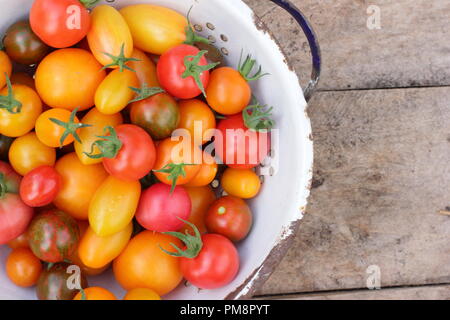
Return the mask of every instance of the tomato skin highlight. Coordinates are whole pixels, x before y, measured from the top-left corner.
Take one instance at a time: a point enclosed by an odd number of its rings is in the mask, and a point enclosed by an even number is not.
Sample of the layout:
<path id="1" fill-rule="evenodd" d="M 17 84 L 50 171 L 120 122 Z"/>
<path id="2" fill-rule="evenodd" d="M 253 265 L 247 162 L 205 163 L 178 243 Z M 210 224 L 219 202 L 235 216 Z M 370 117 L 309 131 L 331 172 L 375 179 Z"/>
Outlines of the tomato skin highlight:
<path id="1" fill-rule="evenodd" d="M 239 256 L 236 248 L 231 241 L 222 235 L 214 234 L 207 234 L 202 236 L 203 247 L 199 254 L 196 258 L 190 259 L 184 257 L 180 258 L 180 266 L 184 277 L 193 285 L 202 289 L 216 289 L 224 286 L 230 283 L 235 277 L 239 269 Z"/>
<path id="2" fill-rule="evenodd" d="M 59 210 L 47 210 L 37 215 L 30 224 L 29 231 L 29 241 L 30 247 L 34 254 L 40 259 L 46 262 L 53 263 L 61 262 L 70 257 L 76 249 L 79 241 L 80 233 L 78 225 L 74 219 L 69 215 Z"/>
<path id="3" fill-rule="evenodd" d="M 156 150 L 152 139 L 143 129 L 135 125 L 125 124 L 116 127 L 116 131 L 120 141 L 122 142 L 122 147 L 114 159 L 104 158 L 103 163 L 105 168 L 108 173 L 117 178 L 128 181 L 136 181 L 146 176 L 154 167 L 156 156 Z"/>
<path id="4" fill-rule="evenodd" d="M 234 242 L 238 242 L 244 239 L 249 233 L 253 223 L 253 218 L 252 213 L 248 205 L 243 200 L 236 197 L 226 196 L 215 201 L 209 208 L 205 218 L 206 225 L 209 232 L 222 235 Z"/>
<path id="5" fill-rule="evenodd" d="M 186 71 L 186 67 L 184 63 L 185 56 L 195 56 L 199 54 L 200 50 L 194 46 L 182 44 L 168 51 L 161 56 L 157 65 L 157 69 L 158 79 L 162 87 L 171 95 L 180 99 L 191 99 L 199 96 L 202 92 L 200 88 L 197 85 L 193 77 L 182 78 L 182 74 Z M 204 88 L 208 86 L 210 74 L 209 71 L 204 71 L 199 75 Z M 204 55 L 202 56 L 198 65 L 203 66 L 209 65 Z"/>
<path id="6" fill-rule="evenodd" d="M 56 48 L 64 48 L 72 46 L 80 41 L 86 36 L 91 24 L 91 20 L 88 10 L 77 0 L 35 0 L 30 12 L 30 25 L 36 35 L 43 41 L 50 46 Z"/>
<path id="7" fill-rule="evenodd" d="M 19 248 L 13 250 L 9 255 L 6 262 L 6 272 L 10 280 L 16 285 L 20 287 L 30 287 L 36 284 L 42 270 L 42 265 L 40 260 L 32 253 L 30 249 L 26 248 Z"/>
<path id="8" fill-rule="evenodd" d="M 21 182 L 20 189 L 20 195 L 25 204 L 31 207 L 41 207 L 52 203 L 56 197 L 61 185 L 61 178 L 56 170 L 50 166 L 42 166 L 33 170 L 26 175 L 24 177 Z"/>
<path id="9" fill-rule="evenodd" d="M 188 194 L 183 187 L 177 186 L 172 193 L 169 185 L 160 183 L 154 185 L 142 193 L 138 209 L 136 213 L 136 218 L 140 225 L 141 225 L 148 230 L 159 232 L 178 231 L 185 223 L 179 219 L 187 220 L 190 216 L 192 205 Z"/>

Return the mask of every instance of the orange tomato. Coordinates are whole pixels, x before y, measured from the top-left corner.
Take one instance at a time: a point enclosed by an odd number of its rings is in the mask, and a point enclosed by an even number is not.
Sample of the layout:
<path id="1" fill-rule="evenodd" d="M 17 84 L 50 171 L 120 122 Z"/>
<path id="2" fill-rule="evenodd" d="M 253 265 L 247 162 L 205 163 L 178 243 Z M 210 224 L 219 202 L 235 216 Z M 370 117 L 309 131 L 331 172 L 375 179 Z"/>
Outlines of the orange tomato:
<path id="1" fill-rule="evenodd" d="M 199 172 L 184 186 L 193 187 L 200 187 L 209 185 L 215 178 L 217 174 L 218 170 L 218 166 L 213 157 L 207 152 L 203 152 L 203 164 L 202 162 Z"/>
<path id="2" fill-rule="evenodd" d="M 251 95 L 252 93 L 250 85 L 248 83 L 237 70 L 229 67 L 222 67 L 211 72 L 210 79 L 207 89 L 206 90 L 208 105 L 217 112 L 226 115 L 233 115 L 242 112 L 249 104 L 251 100 Z"/>
<path id="3" fill-rule="evenodd" d="M 200 100 L 195 99 L 191 100 L 184 100 L 179 102 L 180 114 L 180 121 L 178 127 L 188 130 L 191 135 L 191 139 L 196 143 L 202 145 L 207 142 L 210 141 L 214 134 L 213 128 L 214 130 L 216 127 L 216 121 L 215 116 L 209 106 Z"/>
<path id="4" fill-rule="evenodd" d="M 54 202 L 56 207 L 66 212 L 76 219 L 83 220 L 88 220 L 89 204 L 96 191 L 108 176 L 102 164 L 88 165 L 83 165 L 75 153 L 71 153 L 64 156 L 57 161 L 55 168 L 61 177 L 61 188 Z"/>
<path id="5" fill-rule="evenodd" d="M 188 193 L 191 200 L 192 205 L 191 214 L 188 221 L 196 226 L 202 234 L 207 232 L 205 221 L 205 217 L 211 204 L 216 200 L 216 196 L 214 192 L 210 186 L 206 186 L 202 187 L 185 187 L 185 189 Z M 192 235 L 194 232 L 189 225 L 185 224 L 180 231 L 182 233 L 189 231 Z"/>
<path id="6" fill-rule="evenodd" d="M 85 155 L 85 153 L 91 153 L 93 143 L 99 139 L 98 136 L 103 136 L 105 133 L 104 129 L 106 126 L 110 126 L 114 127 L 118 125 L 123 123 L 123 119 L 122 114 L 118 113 L 111 115 L 107 115 L 103 114 L 95 108 L 93 108 L 81 119 L 82 123 L 89 124 L 92 126 L 90 127 L 80 128 L 79 135 L 81 142 L 75 141 L 74 145 L 76 154 L 77 154 L 80 160 L 84 165 L 88 165 L 102 163 L 103 159 L 93 159 Z M 98 148 L 95 146 L 93 150 L 94 154 L 99 152 Z"/>
<path id="7" fill-rule="evenodd" d="M 37 93 L 29 87 L 24 85 L 12 85 L 12 93 L 15 100 L 21 103 L 20 112 L 12 113 L 5 108 L 0 109 L 0 134 L 11 137 L 20 137 L 31 131 L 34 127 L 37 119 L 42 111 L 42 103 Z M 8 96 L 9 90 L 6 88 L 0 91 L 0 96 Z M 19 111 L 17 108 L 14 112 Z"/>
<path id="8" fill-rule="evenodd" d="M 29 248 L 17 248 L 12 251 L 9 255 L 7 259 L 6 266 L 6 272 L 9 278 L 12 282 L 18 286 L 23 287 L 30 287 L 36 284 L 37 281 L 42 270 L 42 266 L 41 262 L 32 252 Z"/>
<path id="9" fill-rule="evenodd" d="M 106 300 L 117 300 L 117 299 L 114 294 L 107 290 L 103 288 L 99 287 L 92 287 L 84 289 L 85 300 L 101 300 L 99 301 Z M 74 297 L 73 301 L 74 300 L 83 300 L 83 295 L 81 291 Z"/>
<path id="10" fill-rule="evenodd" d="M 11 79 L 10 79 L 12 84 L 18 84 L 27 86 L 34 90 L 36 90 L 35 87 L 35 82 L 33 78 L 28 74 L 23 72 L 16 72 L 11 75 Z"/>
<path id="11" fill-rule="evenodd" d="M 35 77 L 35 82 L 37 90 L 44 103 L 51 107 L 72 110 L 79 107 L 79 111 L 86 110 L 94 105 L 94 99 L 96 90 L 107 74 L 102 67 L 92 54 L 85 50 L 74 48 L 55 50 L 42 60 L 37 69 Z"/>
<path id="12" fill-rule="evenodd" d="M 47 146 L 42 143 L 34 132 L 31 132 L 14 140 L 9 151 L 9 161 L 16 172 L 23 176 L 32 170 L 43 165 L 54 166 L 56 159 L 56 153 L 55 149 Z"/>
<path id="13" fill-rule="evenodd" d="M 24 248 L 29 248 L 28 235 L 26 232 L 24 233 L 15 239 L 7 243 L 7 244 L 11 249 Z"/>
<path id="14" fill-rule="evenodd" d="M 140 85 L 146 84 L 149 87 L 159 87 L 160 85 L 157 76 L 155 63 L 142 51 L 135 48 L 132 53 L 131 58 L 137 59 L 139 61 L 131 61 L 126 64 L 137 73 L 135 74 L 139 80 Z"/>
<path id="15" fill-rule="evenodd" d="M 10 78 L 12 71 L 12 64 L 10 59 L 6 53 L 2 50 L 0 50 L 0 89 L 4 89 L 2 88 L 6 86 L 6 81 L 5 72 Z"/>
<path id="16" fill-rule="evenodd" d="M 155 291 L 158 295 L 162 296 L 174 290 L 179 284 L 183 277 L 180 270 L 179 259 L 169 255 L 161 250 L 160 246 L 170 252 L 177 252 L 170 244 L 181 245 L 181 241 L 171 236 L 149 231 L 144 231 L 133 238 L 118 258 L 113 262 L 113 268 L 116 279 L 124 289 L 129 290 L 139 288 L 149 288 Z"/>
<path id="17" fill-rule="evenodd" d="M 221 184 L 223 188 L 229 195 L 244 199 L 249 199 L 255 197 L 259 193 L 261 186 L 261 182 L 259 178 L 255 172 L 250 169 L 237 169 L 229 168 L 225 170 L 225 171 L 221 179 Z"/>
<path id="18" fill-rule="evenodd" d="M 161 297 L 154 291 L 150 289 L 146 288 L 137 288 L 129 291 L 128 291 L 123 300 L 132 300 L 136 301 L 141 300 L 161 300 Z"/>

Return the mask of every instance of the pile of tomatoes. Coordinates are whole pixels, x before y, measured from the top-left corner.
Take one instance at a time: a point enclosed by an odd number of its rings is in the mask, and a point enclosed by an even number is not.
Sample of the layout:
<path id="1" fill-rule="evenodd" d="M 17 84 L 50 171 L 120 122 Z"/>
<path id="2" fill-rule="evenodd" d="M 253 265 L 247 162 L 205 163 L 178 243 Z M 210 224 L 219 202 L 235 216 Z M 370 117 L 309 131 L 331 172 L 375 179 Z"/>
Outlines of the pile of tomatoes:
<path id="1" fill-rule="evenodd" d="M 95 0 L 35 0 L 28 19 L 14 23 L 6 32 L 0 54 L 0 244 L 13 248 L 6 262 L 6 272 L 12 282 L 21 287 L 36 286 L 38 299 L 117 299 L 112 293 L 103 288 L 88 286 L 87 276 L 99 275 L 112 266 L 116 280 L 128 292 L 124 299 L 159 299 L 173 290 L 184 280 L 201 289 L 217 289 L 232 282 L 239 270 L 239 256 L 235 245 L 247 236 L 252 226 L 253 215 L 245 200 L 253 198 L 259 193 L 261 182 L 254 169 L 265 159 L 270 149 L 269 129 L 273 126 L 269 110 L 257 103 L 248 82 L 264 77 L 261 68 L 255 71 L 255 61 L 249 56 L 241 61 L 237 69 L 226 67 L 209 41 L 195 33 L 187 17 L 168 8 L 149 4 L 130 5 L 118 10 L 105 4 L 93 7 Z M 219 195 L 210 185 L 219 179 L 224 192 Z M 194 159 L 199 153 L 201 161 Z"/>

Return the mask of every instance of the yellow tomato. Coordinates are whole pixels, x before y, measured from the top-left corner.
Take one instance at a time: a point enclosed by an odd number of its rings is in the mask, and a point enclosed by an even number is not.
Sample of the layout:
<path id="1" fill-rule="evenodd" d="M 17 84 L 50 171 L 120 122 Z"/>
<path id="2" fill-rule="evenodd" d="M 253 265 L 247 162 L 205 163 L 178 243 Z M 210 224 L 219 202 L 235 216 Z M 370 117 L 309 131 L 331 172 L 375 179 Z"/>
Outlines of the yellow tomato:
<path id="1" fill-rule="evenodd" d="M 53 166 L 56 160 L 56 153 L 55 149 L 45 145 L 39 140 L 34 132 L 32 132 L 14 140 L 9 151 L 9 161 L 16 172 L 23 176 L 37 167 L 44 165 Z"/>
<path id="2" fill-rule="evenodd" d="M 124 58 L 128 58 L 131 56 L 133 49 L 133 39 L 127 24 L 121 14 L 113 7 L 106 5 L 99 5 L 91 12 L 91 28 L 87 35 L 87 39 L 91 50 L 96 59 L 103 65 L 106 66 L 113 63 L 113 59 L 108 55 L 106 53 L 116 57 L 121 56 L 122 46 Z"/>
<path id="3" fill-rule="evenodd" d="M 117 257 L 127 245 L 131 237 L 133 230 L 133 224 L 131 223 L 123 230 L 110 236 L 104 237 L 99 236 L 89 227 L 79 243 L 78 252 L 79 256 L 83 264 L 91 268 L 99 269 L 107 265 Z"/>
<path id="4" fill-rule="evenodd" d="M 90 226 L 96 234 L 102 237 L 110 236 L 123 230 L 132 220 L 135 214 L 138 204 L 141 192 L 141 186 L 139 181 L 122 181 L 110 175 L 97 190 L 94 195 L 90 203 L 89 210 L 89 218 Z"/>
<path id="5" fill-rule="evenodd" d="M 131 61 L 126 64 L 136 72 L 136 76 L 138 77 L 140 85 L 146 84 L 149 87 L 159 87 L 159 82 L 157 76 L 156 68 L 155 64 L 144 52 L 140 50 L 135 48 L 133 52 L 131 57 L 139 61 Z"/>
<path id="6" fill-rule="evenodd" d="M 24 85 L 12 85 L 12 95 L 13 99 L 20 103 L 22 107 L 10 111 L 4 108 L 0 108 L 0 134 L 11 137 L 17 137 L 22 136 L 31 131 L 34 127 L 37 119 L 42 111 L 42 103 L 37 93 L 29 87 Z M 0 91 L 0 96 L 8 96 L 9 91 L 7 87 Z"/>
<path id="7" fill-rule="evenodd" d="M 5 72 L 10 78 L 12 71 L 12 64 L 10 59 L 6 53 L 4 51 L 0 50 L 0 89 L 4 89 L 2 88 L 6 85 L 6 81 Z"/>
<path id="8" fill-rule="evenodd" d="M 148 4 L 140 4 L 136 5 L 132 5 L 122 8 L 120 12 L 128 24 L 132 35 L 135 47 L 147 52 L 160 55 L 173 48 L 181 44 L 186 40 L 186 36 L 185 32 L 188 25 L 187 19 L 182 15 L 171 9 L 159 6 Z"/>
<path id="9" fill-rule="evenodd" d="M 98 136 L 101 136 L 105 134 L 104 128 L 107 126 L 111 126 L 114 127 L 118 125 L 123 123 L 123 119 L 122 114 L 118 113 L 110 115 L 106 115 L 102 113 L 95 108 L 92 108 L 82 119 L 82 123 L 89 124 L 92 126 L 80 129 L 79 134 L 82 143 L 75 141 L 75 150 L 81 162 L 85 165 L 97 164 L 102 162 L 102 159 L 93 159 L 87 156 L 83 152 L 91 153 L 92 148 L 91 147 L 93 143 L 99 139 Z M 94 154 L 99 152 L 98 148 L 94 146 Z"/>
<path id="10" fill-rule="evenodd" d="M 130 71 L 126 69 L 122 71 L 116 69 L 109 74 L 100 85 L 97 90 L 95 96 L 95 104 L 98 110 L 102 113 L 111 115 L 122 111 L 135 96 L 137 94 L 129 87 L 139 87 L 139 82 L 135 72 Z"/>
<path id="11" fill-rule="evenodd" d="M 230 195 L 240 198 L 245 199 L 249 199 L 255 197 L 259 192 L 261 186 L 261 182 L 258 176 L 250 169 L 244 169 L 246 170 L 239 169 L 227 168 L 224 173 L 221 180 L 221 184 L 224 190 Z"/>
<path id="12" fill-rule="evenodd" d="M 88 216 L 90 202 L 95 192 L 108 176 L 102 164 L 89 165 L 89 166 L 82 164 L 75 153 L 71 153 L 64 156 L 57 161 L 55 168 L 61 177 L 61 188 L 54 202 L 55 206 L 71 215 L 75 218 L 81 220 L 87 220 Z"/>
<path id="13" fill-rule="evenodd" d="M 132 300 L 136 301 L 141 300 L 161 300 L 161 297 L 154 291 L 150 289 L 146 288 L 137 288 L 131 290 L 125 295 L 124 300 Z"/>

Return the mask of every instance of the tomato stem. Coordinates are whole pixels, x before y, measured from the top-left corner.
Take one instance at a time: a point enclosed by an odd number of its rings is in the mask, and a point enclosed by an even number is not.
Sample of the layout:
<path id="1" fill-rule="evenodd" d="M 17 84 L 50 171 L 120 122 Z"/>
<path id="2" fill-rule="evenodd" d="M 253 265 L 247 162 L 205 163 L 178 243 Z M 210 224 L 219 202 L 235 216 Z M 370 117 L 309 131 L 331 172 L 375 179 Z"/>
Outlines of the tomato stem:
<path id="1" fill-rule="evenodd" d="M 21 112 L 22 104 L 22 103 L 14 98 L 12 86 L 10 79 L 5 71 L 6 85 L 7 83 L 8 95 L 6 96 L 0 96 L 0 109 L 6 109 L 9 113 L 13 114 L 17 114 Z"/>
<path id="2" fill-rule="evenodd" d="M 190 14 L 193 7 L 194 6 L 191 6 L 188 12 L 187 17 L 188 25 L 185 30 L 186 34 L 186 40 L 183 42 L 184 44 L 193 45 L 196 43 L 201 43 L 210 44 L 210 40 L 201 36 L 200 36 L 196 33 L 192 27 L 190 19 Z"/>
<path id="3" fill-rule="evenodd" d="M 258 70 L 253 76 L 249 76 L 252 71 L 256 63 L 256 60 L 252 59 L 251 55 L 247 55 L 246 59 L 242 63 L 243 51 L 241 51 L 241 55 L 239 63 L 238 70 L 244 79 L 248 82 L 255 81 L 267 75 L 269 75 L 268 73 L 264 73 L 262 72 L 262 68 L 260 65 Z"/>
<path id="4" fill-rule="evenodd" d="M 82 287 L 80 290 L 81 296 L 81 300 L 82 300 L 86 301 L 87 299 L 87 297 L 84 289 Z"/>
<path id="5" fill-rule="evenodd" d="M 8 191 L 7 185 L 4 173 L 0 173 L 0 199 L 3 199 Z"/>
<path id="6" fill-rule="evenodd" d="M 79 1 L 82 5 L 88 9 L 90 9 L 97 4 L 100 0 L 79 0 Z"/>
<path id="7" fill-rule="evenodd" d="M 139 59 L 133 58 L 129 58 L 125 57 L 124 50 L 124 48 L 125 44 L 122 44 L 120 53 L 117 57 L 109 53 L 103 52 L 106 55 L 111 58 L 113 62 L 104 66 L 102 69 L 103 70 L 117 66 L 118 66 L 121 73 L 124 69 L 131 70 L 129 71 L 135 72 L 135 70 L 126 65 L 127 62 L 132 61 L 140 61 Z"/>
<path id="8" fill-rule="evenodd" d="M 177 164 L 171 163 L 166 165 L 166 166 L 159 170 L 153 170 L 154 172 L 165 173 L 169 174 L 168 176 L 168 180 L 172 181 L 172 185 L 170 193 L 173 193 L 177 184 L 177 181 L 180 176 L 186 177 L 185 165 L 186 166 L 193 165 L 191 164 L 187 164 L 183 163 Z"/>
<path id="9" fill-rule="evenodd" d="M 128 103 L 131 103 L 143 100 L 160 93 L 164 93 L 166 91 L 165 90 L 159 87 L 148 87 L 146 83 L 144 83 L 141 88 L 129 87 L 131 90 L 137 93 L 136 97 Z"/>
<path id="10" fill-rule="evenodd" d="M 210 70 L 216 67 L 221 62 L 218 62 L 202 66 L 199 65 L 201 58 L 209 51 L 205 50 L 201 50 L 197 55 L 193 56 L 186 56 L 184 59 L 184 64 L 186 68 L 185 72 L 182 74 L 182 78 L 185 79 L 191 76 L 193 77 L 198 87 L 206 98 L 206 92 L 200 77 L 203 72 Z"/>
<path id="11" fill-rule="evenodd" d="M 108 158 L 111 159 L 116 157 L 121 148 L 122 148 L 123 144 L 118 137 L 116 132 L 114 128 L 110 126 L 106 126 L 104 129 L 105 132 L 109 132 L 109 136 L 96 136 L 101 139 L 96 141 L 91 145 L 91 149 L 90 153 L 84 152 L 85 155 L 92 159 Z M 100 154 L 94 154 L 94 148 L 96 147 L 100 150 Z"/>
<path id="12" fill-rule="evenodd" d="M 93 126 L 89 124 L 75 123 L 75 117 L 78 110 L 78 108 L 75 108 L 71 113 L 70 117 L 68 122 L 64 122 L 58 119 L 52 118 L 48 119 L 58 125 L 64 128 L 65 130 L 60 139 L 60 146 L 62 149 L 65 139 L 70 135 L 72 135 L 77 142 L 81 143 L 81 140 L 77 132 L 78 129 L 86 127 L 90 127 Z"/>
<path id="13" fill-rule="evenodd" d="M 201 237 L 201 235 L 197 227 L 193 224 L 178 217 L 177 218 L 190 226 L 194 231 L 195 235 L 193 237 L 187 229 L 185 233 L 177 232 L 165 232 L 162 234 L 170 235 L 179 239 L 185 244 L 187 250 L 183 250 L 171 242 L 170 245 L 178 252 L 175 253 L 168 251 L 159 246 L 161 250 L 170 255 L 176 257 L 182 257 L 190 259 L 193 259 L 197 257 L 201 251 L 203 247 L 203 243 Z"/>
<path id="14" fill-rule="evenodd" d="M 258 102 L 245 108 L 242 112 L 244 123 L 247 128 L 256 131 L 262 131 L 271 129 L 274 126 L 275 122 L 272 118 L 272 113 L 273 107 L 268 108 L 265 106 L 261 106 Z"/>

